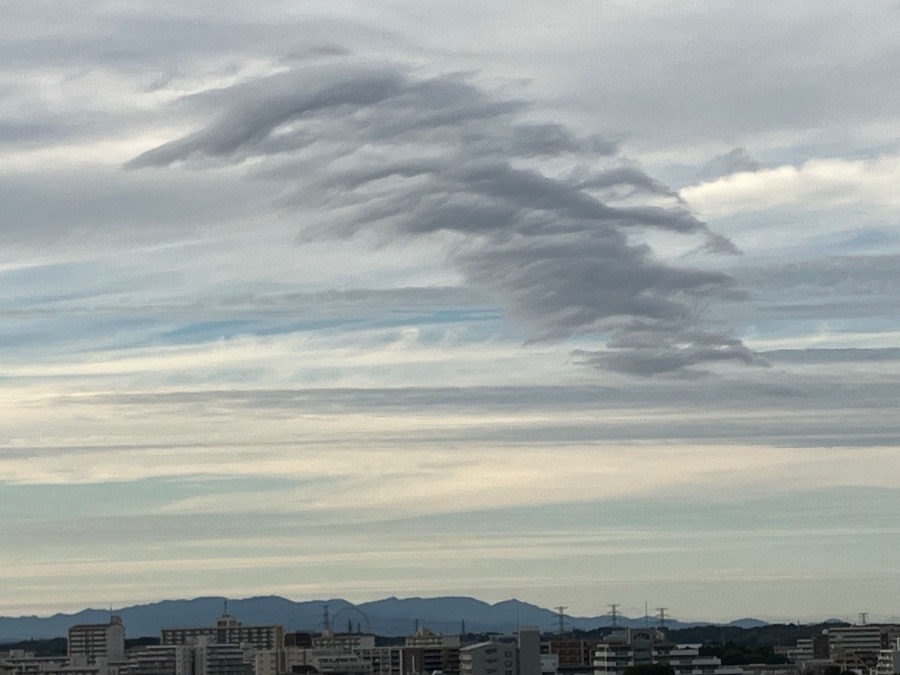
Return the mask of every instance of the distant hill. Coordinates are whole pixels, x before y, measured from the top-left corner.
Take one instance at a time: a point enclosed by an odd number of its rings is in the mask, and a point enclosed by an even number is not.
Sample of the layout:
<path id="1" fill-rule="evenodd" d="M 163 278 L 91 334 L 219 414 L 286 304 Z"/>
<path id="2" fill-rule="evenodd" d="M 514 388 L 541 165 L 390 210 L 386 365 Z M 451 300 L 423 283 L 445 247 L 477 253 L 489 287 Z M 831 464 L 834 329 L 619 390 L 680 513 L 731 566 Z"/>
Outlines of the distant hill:
<path id="1" fill-rule="evenodd" d="M 316 600 L 296 602 L 276 595 L 227 601 L 228 612 L 246 625 L 266 623 L 282 624 L 289 630 L 322 630 L 324 605 L 328 606 L 332 626 L 339 631 L 349 627 L 388 636 L 412 634 L 417 623 L 436 632 L 459 633 L 464 620 L 466 632 L 478 633 L 495 632 L 510 633 L 520 625 L 536 625 L 544 632 L 556 632 L 559 616 L 553 611 L 514 599 L 491 604 L 469 597 L 409 598 L 401 599 L 394 597 L 355 605 L 343 599 Z M 157 636 L 162 628 L 212 625 L 224 610 L 226 599 L 222 597 L 202 597 L 190 600 L 170 600 L 118 609 L 114 612 L 122 617 L 128 637 Z M 65 636 L 72 624 L 104 622 L 109 619 L 109 610 L 87 609 L 74 614 L 58 614 L 48 617 L 0 617 L 0 643 Z M 585 631 L 610 626 L 611 616 L 573 617 L 566 615 L 565 629 Z M 647 619 L 618 616 L 618 626 L 644 626 Z M 705 624 L 680 622 L 669 619 L 666 623 L 672 630 Z M 766 624 L 754 619 L 740 619 L 731 626 L 757 626 Z"/>
<path id="2" fill-rule="evenodd" d="M 768 625 L 768 622 L 752 618 L 742 618 L 730 622 L 726 625 L 747 629 L 752 628 L 756 628 Z"/>

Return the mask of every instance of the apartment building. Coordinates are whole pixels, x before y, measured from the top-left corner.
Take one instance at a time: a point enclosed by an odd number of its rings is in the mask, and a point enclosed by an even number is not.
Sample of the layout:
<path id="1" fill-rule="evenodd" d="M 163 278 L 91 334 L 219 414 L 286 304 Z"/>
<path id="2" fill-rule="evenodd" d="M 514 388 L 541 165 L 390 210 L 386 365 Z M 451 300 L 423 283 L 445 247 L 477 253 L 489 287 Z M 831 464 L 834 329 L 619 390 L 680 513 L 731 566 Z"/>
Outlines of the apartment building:
<path id="1" fill-rule="evenodd" d="M 284 645 L 284 628 L 280 625 L 256 625 L 244 626 L 234 617 L 226 613 L 219 617 L 215 626 L 183 628 L 173 628 L 163 629 L 161 635 L 161 645 L 186 645 L 194 643 L 200 638 L 204 638 L 215 644 L 247 645 L 260 649 L 281 649 Z"/>
<path id="2" fill-rule="evenodd" d="M 518 647 L 513 643 L 488 641 L 460 648 L 460 675 L 517 675 L 518 667 Z"/>
<path id="3" fill-rule="evenodd" d="M 629 666 L 649 664 L 666 664 L 671 666 L 677 675 L 723 675 L 721 660 L 716 657 L 700 656 L 699 647 L 673 644 L 662 631 L 655 629 L 636 629 L 626 628 L 609 635 L 604 642 L 600 643 L 595 651 L 594 668 L 594 675 L 622 675 Z"/>
<path id="4" fill-rule="evenodd" d="M 79 624 L 71 627 L 68 632 L 68 648 L 67 653 L 70 661 L 82 659 L 88 666 L 94 664 L 101 659 L 111 662 L 123 661 L 125 657 L 125 629 L 120 616 L 111 616 L 109 623 L 85 624 Z"/>
<path id="5" fill-rule="evenodd" d="M 460 648 L 460 675 L 541 675 L 542 658 L 541 653 L 540 633 L 538 627 L 522 627 L 518 632 L 516 641 L 488 641 Z"/>
<path id="6" fill-rule="evenodd" d="M 874 675 L 900 675 L 900 636 L 892 642 L 888 648 L 879 651 L 878 658 L 874 671 Z"/>
<path id="7" fill-rule="evenodd" d="M 209 637 L 200 636 L 191 644 L 150 646 L 135 652 L 131 656 L 131 665 L 128 675 L 254 675 L 254 665 L 252 659 L 252 650 L 238 645 L 213 642 Z"/>

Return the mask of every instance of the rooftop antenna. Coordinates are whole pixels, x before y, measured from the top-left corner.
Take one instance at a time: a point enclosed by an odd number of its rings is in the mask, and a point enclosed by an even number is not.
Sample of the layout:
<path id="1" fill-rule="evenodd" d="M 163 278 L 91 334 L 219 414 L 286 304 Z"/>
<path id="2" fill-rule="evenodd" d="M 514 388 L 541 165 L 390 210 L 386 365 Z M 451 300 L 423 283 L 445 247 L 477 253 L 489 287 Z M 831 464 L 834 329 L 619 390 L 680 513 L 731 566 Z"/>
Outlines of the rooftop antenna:
<path id="1" fill-rule="evenodd" d="M 860 612 L 859 615 L 859 625 L 864 626 L 868 625 L 867 624 L 868 612 Z"/>
<path id="2" fill-rule="evenodd" d="M 657 608 L 658 613 L 659 611 L 660 628 L 665 628 L 666 614 L 666 610 L 669 608 L 664 607 Z"/>
<path id="3" fill-rule="evenodd" d="M 608 605 L 611 609 L 611 627 L 617 627 L 618 623 L 617 620 L 618 618 L 617 609 L 619 605 L 615 603 Z"/>
<path id="4" fill-rule="evenodd" d="M 568 606 L 558 606 L 558 607 L 553 608 L 557 610 L 558 616 L 558 633 L 561 637 L 565 632 L 565 615 L 564 613 Z"/>

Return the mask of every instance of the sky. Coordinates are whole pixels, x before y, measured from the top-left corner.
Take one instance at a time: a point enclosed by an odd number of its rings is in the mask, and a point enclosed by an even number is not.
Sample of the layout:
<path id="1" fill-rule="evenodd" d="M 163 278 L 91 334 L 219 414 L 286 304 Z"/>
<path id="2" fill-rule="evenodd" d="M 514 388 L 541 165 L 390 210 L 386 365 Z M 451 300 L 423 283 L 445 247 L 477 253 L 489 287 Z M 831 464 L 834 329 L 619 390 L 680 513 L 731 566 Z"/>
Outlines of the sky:
<path id="1" fill-rule="evenodd" d="M 900 222 L 900 105 L 900 4 L 643 0 L 354 1 L 37 0 L 6 5 L 0 33 L 0 357 L 0 615 L 31 615 L 207 595 L 281 595 L 295 599 L 469 595 L 493 602 L 513 597 L 580 615 L 643 613 L 645 601 L 682 620 L 851 618 L 866 610 L 872 622 L 900 615 L 900 428 Z"/>

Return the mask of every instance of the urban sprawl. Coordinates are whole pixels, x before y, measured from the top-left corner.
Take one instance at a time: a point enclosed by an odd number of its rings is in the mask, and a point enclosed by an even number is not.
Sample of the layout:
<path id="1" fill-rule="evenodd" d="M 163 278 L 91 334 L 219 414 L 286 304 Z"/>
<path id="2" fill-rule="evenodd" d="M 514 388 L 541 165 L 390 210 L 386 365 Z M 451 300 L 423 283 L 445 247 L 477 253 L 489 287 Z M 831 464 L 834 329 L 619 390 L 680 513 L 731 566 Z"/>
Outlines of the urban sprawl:
<path id="1" fill-rule="evenodd" d="M 374 635 L 361 632 L 335 632 L 327 624 L 321 633 L 286 631 L 282 625 L 244 625 L 226 611 L 212 626 L 163 629 L 157 643 L 126 647 L 126 629 L 120 617 L 112 615 L 107 623 L 74 625 L 69 629 L 66 656 L 38 655 L 27 648 L 0 651 L 0 675 L 722 675 L 900 675 L 900 624 L 835 625 L 822 628 L 794 645 L 774 648 L 783 663 L 729 665 L 699 644 L 679 644 L 663 627 L 612 628 L 601 637 L 543 633 L 536 627 L 523 626 L 513 635 L 438 634 L 419 626 L 399 644 L 387 644 Z"/>

